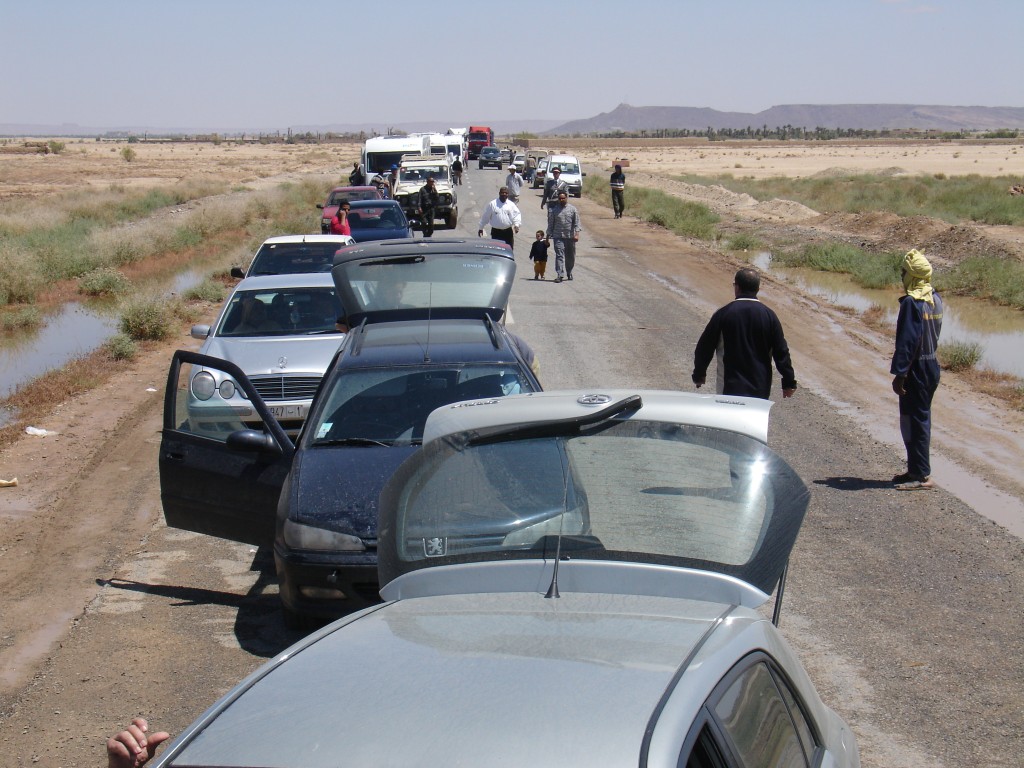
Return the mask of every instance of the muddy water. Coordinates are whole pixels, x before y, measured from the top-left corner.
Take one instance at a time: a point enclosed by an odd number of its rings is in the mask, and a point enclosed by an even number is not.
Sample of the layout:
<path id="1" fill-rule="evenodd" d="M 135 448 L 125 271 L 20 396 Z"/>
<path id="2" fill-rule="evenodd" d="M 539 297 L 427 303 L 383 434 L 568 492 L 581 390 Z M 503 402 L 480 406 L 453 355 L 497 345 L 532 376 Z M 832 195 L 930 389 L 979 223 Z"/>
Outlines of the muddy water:
<path id="1" fill-rule="evenodd" d="M 946 343 L 957 342 L 978 343 L 984 352 L 978 367 L 1002 373 L 1024 378 L 1024 312 L 968 298 L 944 297 L 944 312 L 941 342 Z M 761 253 L 752 260 L 759 269 L 797 285 L 808 293 L 820 297 L 837 306 L 847 307 L 862 312 L 876 305 L 886 310 L 888 320 L 895 325 L 899 293 L 896 289 L 880 290 L 866 289 L 857 285 L 846 275 L 796 268 L 780 267 L 773 264 L 769 254 Z"/>
<path id="2" fill-rule="evenodd" d="M 0 397 L 7 397 L 20 386 L 50 371 L 61 367 L 73 359 L 89 353 L 98 347 L 117 331 L 118 318 L 110 308 L 89 307 L 76 302 L 65 305 L 45 319 L 39 330 L 26 334 L 18 334 L 5 340 L 0 349 Z"/>

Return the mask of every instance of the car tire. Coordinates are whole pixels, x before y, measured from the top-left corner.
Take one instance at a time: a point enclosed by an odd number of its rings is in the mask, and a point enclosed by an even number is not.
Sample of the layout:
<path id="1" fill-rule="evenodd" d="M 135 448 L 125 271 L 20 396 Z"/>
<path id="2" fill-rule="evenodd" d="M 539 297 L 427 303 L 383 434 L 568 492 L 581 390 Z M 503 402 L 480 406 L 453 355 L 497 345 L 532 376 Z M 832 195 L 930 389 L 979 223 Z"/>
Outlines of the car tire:
<path id="1" fill-rule="evenodd" d="M 483 163 L 479 163 L 478 168 L 479 169 L 481 170 L 484 169 L 484 165 Z"/>
<path id="2" fill-rule="evenodd" d="M 455 229 L 457 224 L 458 216 L 457 210 L 453 210 L 447 216 L 445 221 L 447 229 Z"/>

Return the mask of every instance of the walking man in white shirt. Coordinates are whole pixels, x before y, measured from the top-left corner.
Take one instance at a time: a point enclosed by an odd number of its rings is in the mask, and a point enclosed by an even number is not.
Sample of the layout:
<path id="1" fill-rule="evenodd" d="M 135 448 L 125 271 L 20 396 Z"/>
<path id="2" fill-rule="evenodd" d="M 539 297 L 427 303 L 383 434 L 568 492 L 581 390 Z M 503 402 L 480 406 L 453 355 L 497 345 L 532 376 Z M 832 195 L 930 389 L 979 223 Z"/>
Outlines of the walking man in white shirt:
<path id="1" fill-rule="evenodd" d="M 521 213 L 516 204 L 509 199 L 509 189 L 503 186 L 499 189 L 498 198 L 489 202 L 482 213 L 479 226 L 478 235 L 482 237 L 486 226 L 491 228 L 490 234 L 493 239 L 504 241 L 512 248 L 514 241 L 514 234 L 518 232 L 522 219 Z"/>

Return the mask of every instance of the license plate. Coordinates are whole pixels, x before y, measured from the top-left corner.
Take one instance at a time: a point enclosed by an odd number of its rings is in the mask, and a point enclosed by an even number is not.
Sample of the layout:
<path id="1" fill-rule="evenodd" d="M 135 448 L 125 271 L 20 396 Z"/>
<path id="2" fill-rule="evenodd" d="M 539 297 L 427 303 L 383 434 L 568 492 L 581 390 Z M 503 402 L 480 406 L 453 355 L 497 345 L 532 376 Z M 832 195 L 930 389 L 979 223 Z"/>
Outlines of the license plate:
<path id="1" fill-rule="evenodd" d="M 270 412 L 277 420 L 288 419 L 304 419 L 306 412 L 306 405 L 297 404 L 296 405 L 268 406 Z"/>

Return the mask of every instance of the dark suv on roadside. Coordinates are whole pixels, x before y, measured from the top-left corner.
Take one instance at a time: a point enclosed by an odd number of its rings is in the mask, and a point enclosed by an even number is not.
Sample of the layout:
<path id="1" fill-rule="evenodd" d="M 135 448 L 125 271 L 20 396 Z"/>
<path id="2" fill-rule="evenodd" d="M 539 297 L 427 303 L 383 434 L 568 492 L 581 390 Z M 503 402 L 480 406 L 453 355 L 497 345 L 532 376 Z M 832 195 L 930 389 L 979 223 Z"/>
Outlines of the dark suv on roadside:
<path id="1" fill-rule="evenodd" d="M 478 159 L 478 168 L 483 169 L 487 167 L 494 167 L 500 170 L 503 164 L 501 150 L 495 146 L 488 146 L 481 149 Z"/>
<path id="2" fill-rule="evenodd" d="M 338 616 L 377 599 L 377 509 L 379 492 L 396 467 L 419 448 L 426 418 L 433 409 L 456 402 L 495 398 L 540 390 L 529 348 L 502 325 L 516 268 L 511 250 L 496 242 L 438 240 L 392 241 L 351 246 L 338 252 L 333 270 L 335 287 L 351 328 L 323 378 L 297 440 L 293 445 L 243 372 L 228 362 L 183 351 L 175 353 L 165 399 L 165 416 L 160 458 L 161 491 L 167 525 L 273 548 L 286 620 L 295 627 Z M 219 387 L 231 395 L 240 390 L 249 406 L 224 403 L 216 430 L 209 427 L 210 398 L 204 401 L 204 421 L 189 418 L 191 375 L 200 368 L 218 370 Z M 262 430 L 245 429 L 246 416 L 254 410 L 263 420 Z"/>

